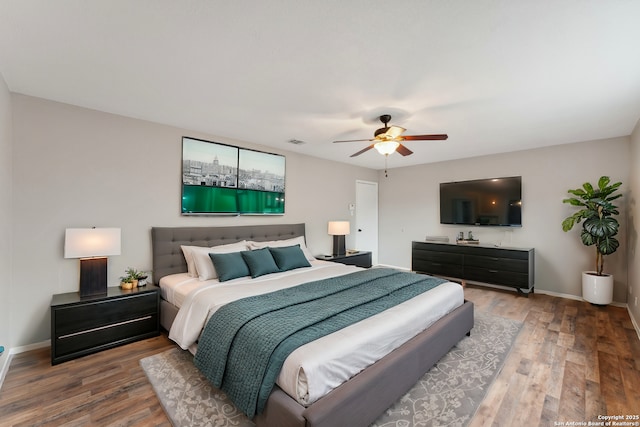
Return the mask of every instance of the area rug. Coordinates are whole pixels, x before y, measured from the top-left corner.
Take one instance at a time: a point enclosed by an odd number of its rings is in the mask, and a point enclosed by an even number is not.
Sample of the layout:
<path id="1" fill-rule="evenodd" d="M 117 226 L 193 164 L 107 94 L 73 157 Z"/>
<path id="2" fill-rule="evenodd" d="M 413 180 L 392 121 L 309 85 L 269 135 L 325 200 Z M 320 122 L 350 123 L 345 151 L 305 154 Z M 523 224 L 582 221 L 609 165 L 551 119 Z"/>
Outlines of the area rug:
<path id="1" fill-rule="evenodd" d="M 380 416 L 372 426 L 378 427 L 445 426 L 466 426 L 473 416 L 491 384 L 499 372 L 522 326 L 521 322 L 481 313 L 475 313 L 475 324 L 470 336 L 463 339 L 428 372 L 420 379 L 416 385 Z M 213 426 L 220 427 L 240 426 L 255 426 L 245 415 L 238 411 L 224 393 L 211 386 L 194 365 L 192 355 L 188 352 L 175 348 L 141 360 L 140 364 L 148 377 L 164 409 L 174 426 L 179 427 Z"/>

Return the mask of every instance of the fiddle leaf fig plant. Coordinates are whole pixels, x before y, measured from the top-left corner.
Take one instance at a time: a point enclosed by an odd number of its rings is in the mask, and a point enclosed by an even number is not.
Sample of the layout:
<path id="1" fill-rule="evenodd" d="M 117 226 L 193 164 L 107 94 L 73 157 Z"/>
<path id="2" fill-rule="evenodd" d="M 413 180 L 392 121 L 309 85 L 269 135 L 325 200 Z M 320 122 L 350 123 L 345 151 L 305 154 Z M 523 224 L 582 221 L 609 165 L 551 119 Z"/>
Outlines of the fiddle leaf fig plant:
<path id="1" fill-rule="evenodd" d="M 563 231 L 567 232 L 583 221 L 581 236 L 582 243 L 587 246 L 595 246 L 596 252 L 596 275 L 603 276 L 604 256 L 614 253 L 619 248 L 619 241 L 615 238 L 619 229 L 619 224 L 614 215 L 619 215 L 618 207 L 611 202 L 619 198 L 623 194 L 614 194 L 623 183 L 619 182 L 611 184 L 609 176 L 601 176 L 596 187 L 588 183 L 584 183 L 582 188 L 567 191 L 575 197 L 564 199 L 563 202 L 581 208 L 562 222 Z"/>

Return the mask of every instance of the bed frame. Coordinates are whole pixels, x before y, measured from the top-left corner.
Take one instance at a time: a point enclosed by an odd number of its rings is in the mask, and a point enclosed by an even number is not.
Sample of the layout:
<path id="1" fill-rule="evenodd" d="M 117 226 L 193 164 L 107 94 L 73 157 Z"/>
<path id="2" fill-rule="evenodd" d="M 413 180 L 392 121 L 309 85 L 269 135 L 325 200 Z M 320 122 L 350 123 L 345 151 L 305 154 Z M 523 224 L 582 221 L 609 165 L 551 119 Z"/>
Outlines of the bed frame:
<path id="1" fill-rule="evenodd" d="M 463 305 L 439 320 L 427 329 L 309 406 L 304 407 L 281 390 L 278 386 L 274 387 L 263 412 L 255 417 L 254 421 L 258 427 L 341 427 L 368 426 L 405 393 L 443 356 L 474 327 L 473 304 L 467 300 Z M 266 241 L 284 239 L 305 235 L 305 224 L 275 224 L 269 225 L 223 227 L 152 227 L 153 267 L 153 278 L 156 285 L 164 275 L 186 272 L 187 268 L 180 245 L 211 246 L 231 243 L 243 240 Z M 161 324 L 168 330 L 178 309 L 164 300 L 161 305 Z"/>

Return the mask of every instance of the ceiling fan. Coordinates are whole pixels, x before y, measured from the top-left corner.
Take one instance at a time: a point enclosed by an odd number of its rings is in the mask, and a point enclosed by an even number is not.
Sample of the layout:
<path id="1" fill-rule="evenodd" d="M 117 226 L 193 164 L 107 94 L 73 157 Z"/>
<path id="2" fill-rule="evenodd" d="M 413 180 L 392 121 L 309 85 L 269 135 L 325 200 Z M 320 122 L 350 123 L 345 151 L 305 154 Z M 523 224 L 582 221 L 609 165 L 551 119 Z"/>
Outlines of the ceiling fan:
<path id="1" fill-rule="evenodd" d="M 360 155 L 373 148 L 374 148 L 381 154 L 387 156 L 393 152 L 397 152 L 404 156 L 411 155 L 413 152 L 399 142 L 402 141 L 437 140 L 446 140 L 449 136 L 445 134 L 419 135 L 402 135 L 406 129 L 398 126 L 387 126 L 391 119 L 390 115 L 386 114 L 379 117 L 380 121 L 384 124 L 384 127 L 377 129 L 374 134 L 374 138 L 370 139 L 343 140 L 339 141 L 332 141 L 335 143 L 351 142 L 370 141 L 375 141 L 374 143 L 359 151 L 349 157 L 355 157 Z"/>

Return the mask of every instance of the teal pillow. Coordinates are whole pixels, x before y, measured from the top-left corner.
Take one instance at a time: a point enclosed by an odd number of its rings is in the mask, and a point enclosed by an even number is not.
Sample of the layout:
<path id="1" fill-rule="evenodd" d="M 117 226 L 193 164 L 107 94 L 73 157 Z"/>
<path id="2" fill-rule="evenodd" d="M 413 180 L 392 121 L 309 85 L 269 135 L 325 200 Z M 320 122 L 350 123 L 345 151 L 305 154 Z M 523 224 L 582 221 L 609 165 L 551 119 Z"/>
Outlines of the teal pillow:
<path id="1" fill-rule="evenodd" d="M 279 247 L 268 247 L 280 271 L 286 271 L 298 268 L 311 266 L 299 245 L 299 244 L 293 246 Z"/>
<path id="2" fill-rule="evenodd" d="M 241 254 L 244 261 L 248 267 L 252 278 L 279 271 L 279 269 L 275 262 L 275 261 L 268 248 L 264 248 L 260 249 L 247 251 L 242 251 Z"/>
<path id="3" fill-rule="evenodd" d="M 249 276 L 250 272 L 248 267 L 240 253 L 242 252 L 234 252 L 232 253 L 224 253 L 220 254 L 212 253 L 208 253 L 211 259 L 217 272 L 219 281 L 222 282 L 240 277 Z"/>

